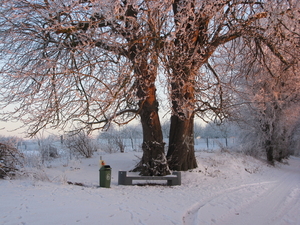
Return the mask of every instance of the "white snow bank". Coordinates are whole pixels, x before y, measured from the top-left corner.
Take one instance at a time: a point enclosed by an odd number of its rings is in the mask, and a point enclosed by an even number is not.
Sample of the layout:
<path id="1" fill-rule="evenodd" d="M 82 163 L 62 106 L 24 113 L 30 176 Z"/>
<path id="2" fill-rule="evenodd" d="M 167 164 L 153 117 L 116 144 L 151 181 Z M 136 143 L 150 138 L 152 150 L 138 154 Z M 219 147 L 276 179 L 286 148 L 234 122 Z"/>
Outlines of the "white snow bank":
<path id="1" fill-rule="evenodd" d="M 140 157 L 142 153 L 130 152 L 102 155 L 105 162 L 112 167 L 112 177 L 111 188 L 98 188 L 99 182 L 99 154 L 91 159 L 72 160 L 66 163 L 53 162 L 49 168 L 32 169 L 29 177 L 12 180 L 0 180 L 0 224 L 10 225 L 21 224 L 123 224 L 251 224 L 300 224 L 300 158 L 292 157 L 289 161 L 289 165 L 280 164 L 275 167 L 269 167 L 265 163 L 245 155 L 219 152 L 210 153 L 204 152 L 196 152 L 199 167 L 191 171 L 182 172 L 182 186 L 118 186 L 118 170 L 131 170 L 138 161 L 136 155 Z M 88 187 L 69 185 L 67 181 L 81 183 Z"/>

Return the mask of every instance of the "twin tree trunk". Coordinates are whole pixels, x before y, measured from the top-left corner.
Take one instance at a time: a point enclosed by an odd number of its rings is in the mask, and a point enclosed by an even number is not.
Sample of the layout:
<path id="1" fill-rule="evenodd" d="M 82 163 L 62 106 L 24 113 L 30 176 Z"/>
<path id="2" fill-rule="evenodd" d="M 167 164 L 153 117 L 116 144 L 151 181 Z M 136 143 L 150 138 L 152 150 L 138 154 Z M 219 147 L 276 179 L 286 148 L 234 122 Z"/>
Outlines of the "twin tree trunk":
<path id="1" fill-rule="evenodd" d="M 163 136 L 158 113 L 158 103 L 156 97 L 155 79 L 157 75 L 158 59 L 156 55 L 147 54 L 143 55 L 143 51 L 145 47 L 138 44 L 131 49 L 132 56 L 132 61 L 135 66 L 135 74 L 137 75 L 138 87 L 137 95 L 140 100 L 139 104 L 141 121 L 143 130 L 143 145 L 142 143 L 143 155 L 141 161 L 135 170 L 140 171 L 142 175 L 165 175 L 170 174 L 170 170 L 186 171 L 197 167 L 197 164 L 194 152 L 194 107 L 195 102 L 194 89 L 193 85 L 197 68 L 201 66 L 198 62 L 194 69 L 189 68 L 194 64 L 190 58 L 184 60 L 183 65 L 177 57 L 182 57 L 182 52 L 186 50 L 181 48 L 182 41 L 190 42 L 189 37 L 187 40 L 180 34 L 174 44 L 182 51 L 177 52 L 175 59 L 173 58 L 174 65 L 173 70 L 173 80 L 171 84 L 172 111 L 169 142 L 169 147 L 167 157 L 165 157 Z M 186 66 L 184 62 L 188 62 Z"/>
<path id="2" fill-rule="evenodd" d="M 141 175 L 162 176 L 170 174 L 170 170 L 185 171 L 191 169 L 196 168 L 197 164 L 194 152 L 194 96 L 194 89 L 190 82 L 180 82 L 183 80 L 178 80 L 172 83 L 172 105 L 173 113 L 171 117 L 171 121 L 168 152 L 166 158 L 164 148 L 165 144 L 163 140 L 163 135 L 158 113 L 158 102 L 156 98 L 156 86 L 155 88 L 156 71 L 150 70 L 147 61 L 145 60 L 139 64 L 135 72 L 140 75 L 138 80 L 138 88 L 137 95 L 140 99 L 139 106 L 140 110 L 139 113 L 141 120 L 143 131 L 143 145 L 142 143 L 143 155 L 141 161 L 133 171 L 140 171 Z"/>
<path id="3" fill-rule="evenodd" d="M 143 131 L 143 145 L 142 143 L 143 154 L 142 158 L 135 171 L 140 171 L 142 175 L 159 176 L 170 174 L 170 170 L 184 171 L 191 169 L 196 168 L 197 164 L 194 152 L 194 117 L 193 115 L 188 118 L 183 119 L 177 114 L 171 115 L 171 121 L 169 141 L 169 147 L 166 160 L 164 149 L 165 142 L 164 144 L 161 126 L 158 113 L 158 103 L 155 94 L 156 90 L 153 84 L 148 90 L 148 96 L 145 101 L 141 102 L 142 103 L 140 114 Z"/>
<path id="4" fill-rule="evenodd" d="M 156 72 L 150 70 L 146 61 L 145 61 L 139 65 L 139 69 L 135 71 L 140 74 L 142 79 L 138 80 L 138 90 L 137 95 L 140 99 L 139 105 L 141 121 L 143 130 L 143 145 L 142 143 L 143 155 L 141 161 L 134 171 L 140 171 L 142 175 L 158 175 L 162 176 L 170 174 L 170 170 L 184 171 L 196 168 L 197 164 L 194 152 L 194 88 L 189 79 L 192 75 L 184 76 L 180 69 L 179 77 L 183 78 L 186 77 L 185 81 L 181 79 L 176 80 L 171 84 L 172 88 L 172 111 L 169 141 L 169 147 L 167 157 L 165 157 L 163 135 L 158 113 L 158 102 L 156 98 L 156 89 L 155 84 Z"/>

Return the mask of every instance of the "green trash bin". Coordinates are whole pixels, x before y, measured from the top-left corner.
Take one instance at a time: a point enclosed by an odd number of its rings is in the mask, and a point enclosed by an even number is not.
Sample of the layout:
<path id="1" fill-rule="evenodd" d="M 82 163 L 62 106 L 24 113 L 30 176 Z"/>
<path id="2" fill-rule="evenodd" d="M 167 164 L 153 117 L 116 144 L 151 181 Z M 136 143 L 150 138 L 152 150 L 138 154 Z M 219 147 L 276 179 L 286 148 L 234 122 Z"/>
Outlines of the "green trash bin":
<path id="1" fill-rule="evenodd" d="M 100 179 L 99 177 L 100 183 L 100 187 L 110 188 L 111 178 L 111 167 L 109 165 L 105 165 L 103 166 L 99 169 L 99 173 Z"/>

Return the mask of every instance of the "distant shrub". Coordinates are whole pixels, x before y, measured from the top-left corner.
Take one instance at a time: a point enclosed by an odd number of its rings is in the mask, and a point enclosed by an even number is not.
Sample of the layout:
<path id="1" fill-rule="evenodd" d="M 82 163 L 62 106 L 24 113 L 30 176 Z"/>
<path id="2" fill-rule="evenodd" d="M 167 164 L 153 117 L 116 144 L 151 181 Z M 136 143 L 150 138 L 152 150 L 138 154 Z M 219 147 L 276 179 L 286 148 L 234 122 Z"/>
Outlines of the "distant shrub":
<path id="1" fill-rule="evenodd" d="M 65 142 L 65 146 L 69 149 L 71 153 L 78 155 L 78 154 L 84 157 L 88 158 L 92 157 L 94 152 L 97 151 L 97 148 L 93 142 L 92 138 L 88 136 L 85 132 L 81 132 L 73 135 L 69 135 L 66 139 Z"/>
<path id="2" fill-rule="evenodd" d="M 43 161 L 45 160 L 49 160 L 51 158 L 57 158 L 59 156 L 58 153 L 57 148 L 52 146 L 53 145 L 42 145 L 44 146 L 40 146 L 40 150 L 41 152 Z"/>
<path id="3" fill-rule="evenodd" d="M 0 178 L 3 179 L 3 178 L 13 176 L 18 169 L 23 166 L 22 159 L 23 161 L 23 154 L 18 151 L 19 150 L 15 148 L 6 144 L 0 143 Z"/>
<path id="4" fill-rule="evenodd" d="M 104 151 L 108 153 L 114 153 L 119 151 L 120 152 L 124 153 L 126 145 L 125 144 L 125 140 L 119 136 L 111 136 L 108 140 L 107 138 L 108 143 L 101 146 Z"/>
<path id="5" fill-rule="evenodd" d="M 54 158 L 58 158 L 59 156 L 58 151 L 56 147 L 54 147 L 54 143 L 57 141 L 57 137 L 53 135 L 51 135 L 46 138 L 39 137 L 41 138 L 36 137 L 38 144 L 38 150 L 40 153 L 41 160 L 43 164 L 48 161 L 49 161 Z"/>

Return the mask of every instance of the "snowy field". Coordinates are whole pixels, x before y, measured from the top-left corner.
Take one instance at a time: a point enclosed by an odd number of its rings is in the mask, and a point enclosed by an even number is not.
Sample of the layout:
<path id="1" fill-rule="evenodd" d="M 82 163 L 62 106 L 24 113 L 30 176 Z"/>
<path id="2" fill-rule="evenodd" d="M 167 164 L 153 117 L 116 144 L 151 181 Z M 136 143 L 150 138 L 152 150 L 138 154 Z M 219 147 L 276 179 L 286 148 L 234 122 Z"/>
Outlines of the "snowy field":
<path id="1" fill-rule="evenodd" d="M 199 167 L 192 171 L 182 172 L 182 186 L 151 185 L 143 186 L 118 186 L 118 170 L 131 170 L 137 162 L 142 152 L 130 152 L 109 154 L 97 153 L 90 159 L 75 159 L 67 161 L 58 158 L 46 167 L 35 169 L 29 169 L 31 175 L 13 180 L 0 180 L 0 225 L 50 225 L 97 224 L 120 225 L 129 224 L 166 225 L 170 224 L 201 225 L 205 224 L 252 225 L 271 225 L 300 224 L 300 158 L 292 157 L 288 160 L 288 164 L 278 164 L 272 168 L 261 161 L 238 153 L 198 151 L 196 153 Z M 112 167 L 112 175 L 111 188 L 99 188 L 99 158 L 101 154 L 106 163 Z M 71 185 L 67 182 L 75 182 L 82 183 L 86 186 Z"/>

